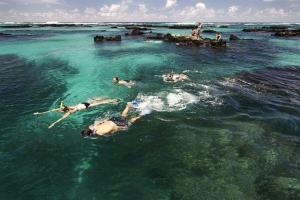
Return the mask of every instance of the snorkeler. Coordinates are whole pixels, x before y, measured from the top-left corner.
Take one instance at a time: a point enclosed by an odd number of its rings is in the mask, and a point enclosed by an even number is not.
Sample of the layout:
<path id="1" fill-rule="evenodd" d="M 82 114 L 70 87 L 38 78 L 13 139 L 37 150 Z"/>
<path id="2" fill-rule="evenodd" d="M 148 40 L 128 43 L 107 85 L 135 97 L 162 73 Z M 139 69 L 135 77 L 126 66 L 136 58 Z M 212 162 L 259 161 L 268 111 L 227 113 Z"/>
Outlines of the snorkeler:
<path id="1" fill-rule="evenodd" d="M 127 103 L 127 105 L 123 112 L 122 111 L 121 116 L 112 117 L 112 118 L 104 120 L 98 122 L 96 121 L 94 125 L 91 125 L 86 129 L 81 132 L 82 137 L 92 137 L 109 135 L 119 131 L 128 129 L 128 127 L 134 123 L 139 119 L 141 118 L 141 115 L 135 117 L 129 118 L 128 117 L 128 113 L 131 107 L 134 107 L 133 103 Z"/>
<path id="2" fill-rule="evenodd" d="M 163 80 L 166 82 L 175 82 L 187 80 L 189 79 L 187 75 L 183 74 L 177 74 L 169 73 L 165 75 L 163 75 Z"/>
<path id="3" fill-rule="evenodd" d="M 74 106 L 68 106 L 64 105 L 63 100 L 61 103 L 59 108 L 44 112 L 37 112 L 33 114 L 35 115 L 39 115 L 48 113 L 53 112 L 63 112 L 64 114 L 60 119 L 53 123 L 48 127 L 49 129 L 53 127 L 53 126 L 66 118 L 70 115 L 78 111 L 87 109 L 91 107 L 93 107 L 104 104 L 116 104 L 120 101 L 117 99 L 111 99 L 107 97 L 103 97 L 99 98 L 94 98 L 87 101 Z"/>
<path id="4" fill-rule="evenodd" d="M 130 88 L 136 84 L 132 81 L 128 80 L 120 80 L 120 78 L 118 77 L 114 77 L 113 79 L 113 83 L 120 85 L 126 86 L 126 87 Z"/>

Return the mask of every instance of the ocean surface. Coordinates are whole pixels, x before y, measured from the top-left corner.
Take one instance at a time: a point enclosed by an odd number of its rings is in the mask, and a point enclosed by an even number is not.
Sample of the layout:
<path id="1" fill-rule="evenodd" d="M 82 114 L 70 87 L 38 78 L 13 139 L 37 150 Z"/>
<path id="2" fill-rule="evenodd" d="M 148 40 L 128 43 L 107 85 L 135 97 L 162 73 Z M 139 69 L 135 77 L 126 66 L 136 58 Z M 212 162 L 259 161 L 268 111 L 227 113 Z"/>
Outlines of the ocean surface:
<path id="1" fill-rule="evenodd" d="M 0 86 L 0 199 L 6 200 L 27 199 L 77 199 L 130 200 L 139 199 L 152 200 L 161 199 L 165 200 L 254 199 L 300 199 L 300 37 L 281 38 L 275 37 L 268 33 L 245 33 L 241 29 L 271 24 L 228 24 L 224 29 L 217 24 L 211 23 L 204 26 L 223 33 L 223 39 L 227 40 L 232 32 L 243 39 L 254 39 L 228 42 L 228 49 L 215 49 L 208 47 L 177 46 L 173 43 L 146 40 L 141 36 L 124 36 L 127 30 L 121 27 L 112 29 L 110 24 L 69 27 L 0 27 Z M 119 114 L 128 102 L 138 98 L 147 103 L 153 111 L 128 129 L 108 137 L 93 139 L 82 138 L 79 132 L 98 119 L 103 119 Z M 33 112 L 49 110 L 58 107 L 62 99 L 68 105 L 75 105 L 91 98 L 105 96 L 121 99 L 121 103 L 117 105 L 105 105 L 92 108 L 86 111 L 78 112 L 51 129 L 46 128 L 61 116 L 58 112 L 34 117 Z M 172 71 L 176 73 L 184 73 L 190 77 L 189 81 L 171 84 L 163 82 L 162 75 Z M 117 35 L 122 34 L 122 42 L 116 42 L 95 44 L 92 38 L 96 35 Z M 117 75 L 122 78 L 136 81 L 137 85 L 130 89 L 112 84 L 112 77 Z M 189 34 L 191 30 L 185 29 L 152 28 L 154 32 L 181 34 Z M 214 34 L 202 34 L 206 37 L 214 39 Z"/>

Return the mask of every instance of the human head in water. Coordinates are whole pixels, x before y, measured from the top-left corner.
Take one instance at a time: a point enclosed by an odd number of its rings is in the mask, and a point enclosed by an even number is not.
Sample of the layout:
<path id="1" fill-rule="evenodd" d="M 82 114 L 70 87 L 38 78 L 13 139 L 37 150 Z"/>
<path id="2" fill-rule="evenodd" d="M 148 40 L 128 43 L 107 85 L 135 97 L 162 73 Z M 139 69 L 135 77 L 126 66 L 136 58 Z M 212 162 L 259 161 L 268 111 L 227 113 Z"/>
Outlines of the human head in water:
<path id="1" fill-rule="evenodd" d="M 81 132 L 82 137 L 89 137 L 93 136 L 93 132 L 94 134 L 93 130 L 92 130 L 89 128 L 86 129 L 82 131 Z"/>
<path id="2" fill-rule="evenodd" d="M 120 81 L 119 77 L 114 77 L 113 79 L 113 83 L 118 83 Z"/>

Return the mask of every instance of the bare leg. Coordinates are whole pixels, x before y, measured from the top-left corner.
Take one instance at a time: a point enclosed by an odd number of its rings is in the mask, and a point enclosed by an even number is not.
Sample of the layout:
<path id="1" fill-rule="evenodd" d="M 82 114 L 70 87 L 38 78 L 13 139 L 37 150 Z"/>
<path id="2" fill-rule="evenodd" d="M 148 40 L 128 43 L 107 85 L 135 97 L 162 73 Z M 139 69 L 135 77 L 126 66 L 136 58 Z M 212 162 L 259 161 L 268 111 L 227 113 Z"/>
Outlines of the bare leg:
<path id="1" fill-rule="evenodd" d="M 116 104 L 120 101 L 117 99 L 109 99 L 105 98 L 107 99 L 102 99 L 92 100 L 88 103 L 90 103 L 90 106 L 88 107 L 92 107 L 104 104 Z"/>
<path id="2" fill-rule="evenodd" d="M 128 115 L 129 110 L 131 106 L 129 102 L 126 106 L 126 107 L 122 113 L 122 115 L 121 113 L 122 117 L 127 117 Z"/>
<path id="3" fill-rule="evenodd" d="M 50 129 L 56 124 L 68 117 L 71 113 L 69 112 L 67 113 L 66 113 L 62 116 L 64 117 L 62 117 L 58 120 L 50 125 L 48 128 Z"/>

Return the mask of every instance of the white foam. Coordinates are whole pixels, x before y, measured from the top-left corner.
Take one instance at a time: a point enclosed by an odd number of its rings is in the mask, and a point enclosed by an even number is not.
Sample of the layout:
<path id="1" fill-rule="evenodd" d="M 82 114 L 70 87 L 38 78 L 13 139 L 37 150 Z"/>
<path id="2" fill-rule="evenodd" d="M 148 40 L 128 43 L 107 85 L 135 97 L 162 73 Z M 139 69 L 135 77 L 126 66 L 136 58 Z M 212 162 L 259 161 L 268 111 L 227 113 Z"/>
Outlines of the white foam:
<path id="1" fill-rule="evenodd" d="M 174 91 L 170 92 L 161 92 L 154 95 L 150 95 L 140 94 L 136 97 L 142 101 L 138 109 L 143 113 L 147 113 L 148 114 L 152 112 L 150 111 L 166 112 L 177 111 L 185 109 L 189 103 L 190 104 L 195 103 L 199 101 L 198 97 L 192 94 L 186 92 L 180 89 L 175 89 Z"/>
<path id="2" fill-rule="evenodd" d="M 145 42 L 158 44 L 163 43 L 163 41 L 155 40 L 148 40 Z"/>

